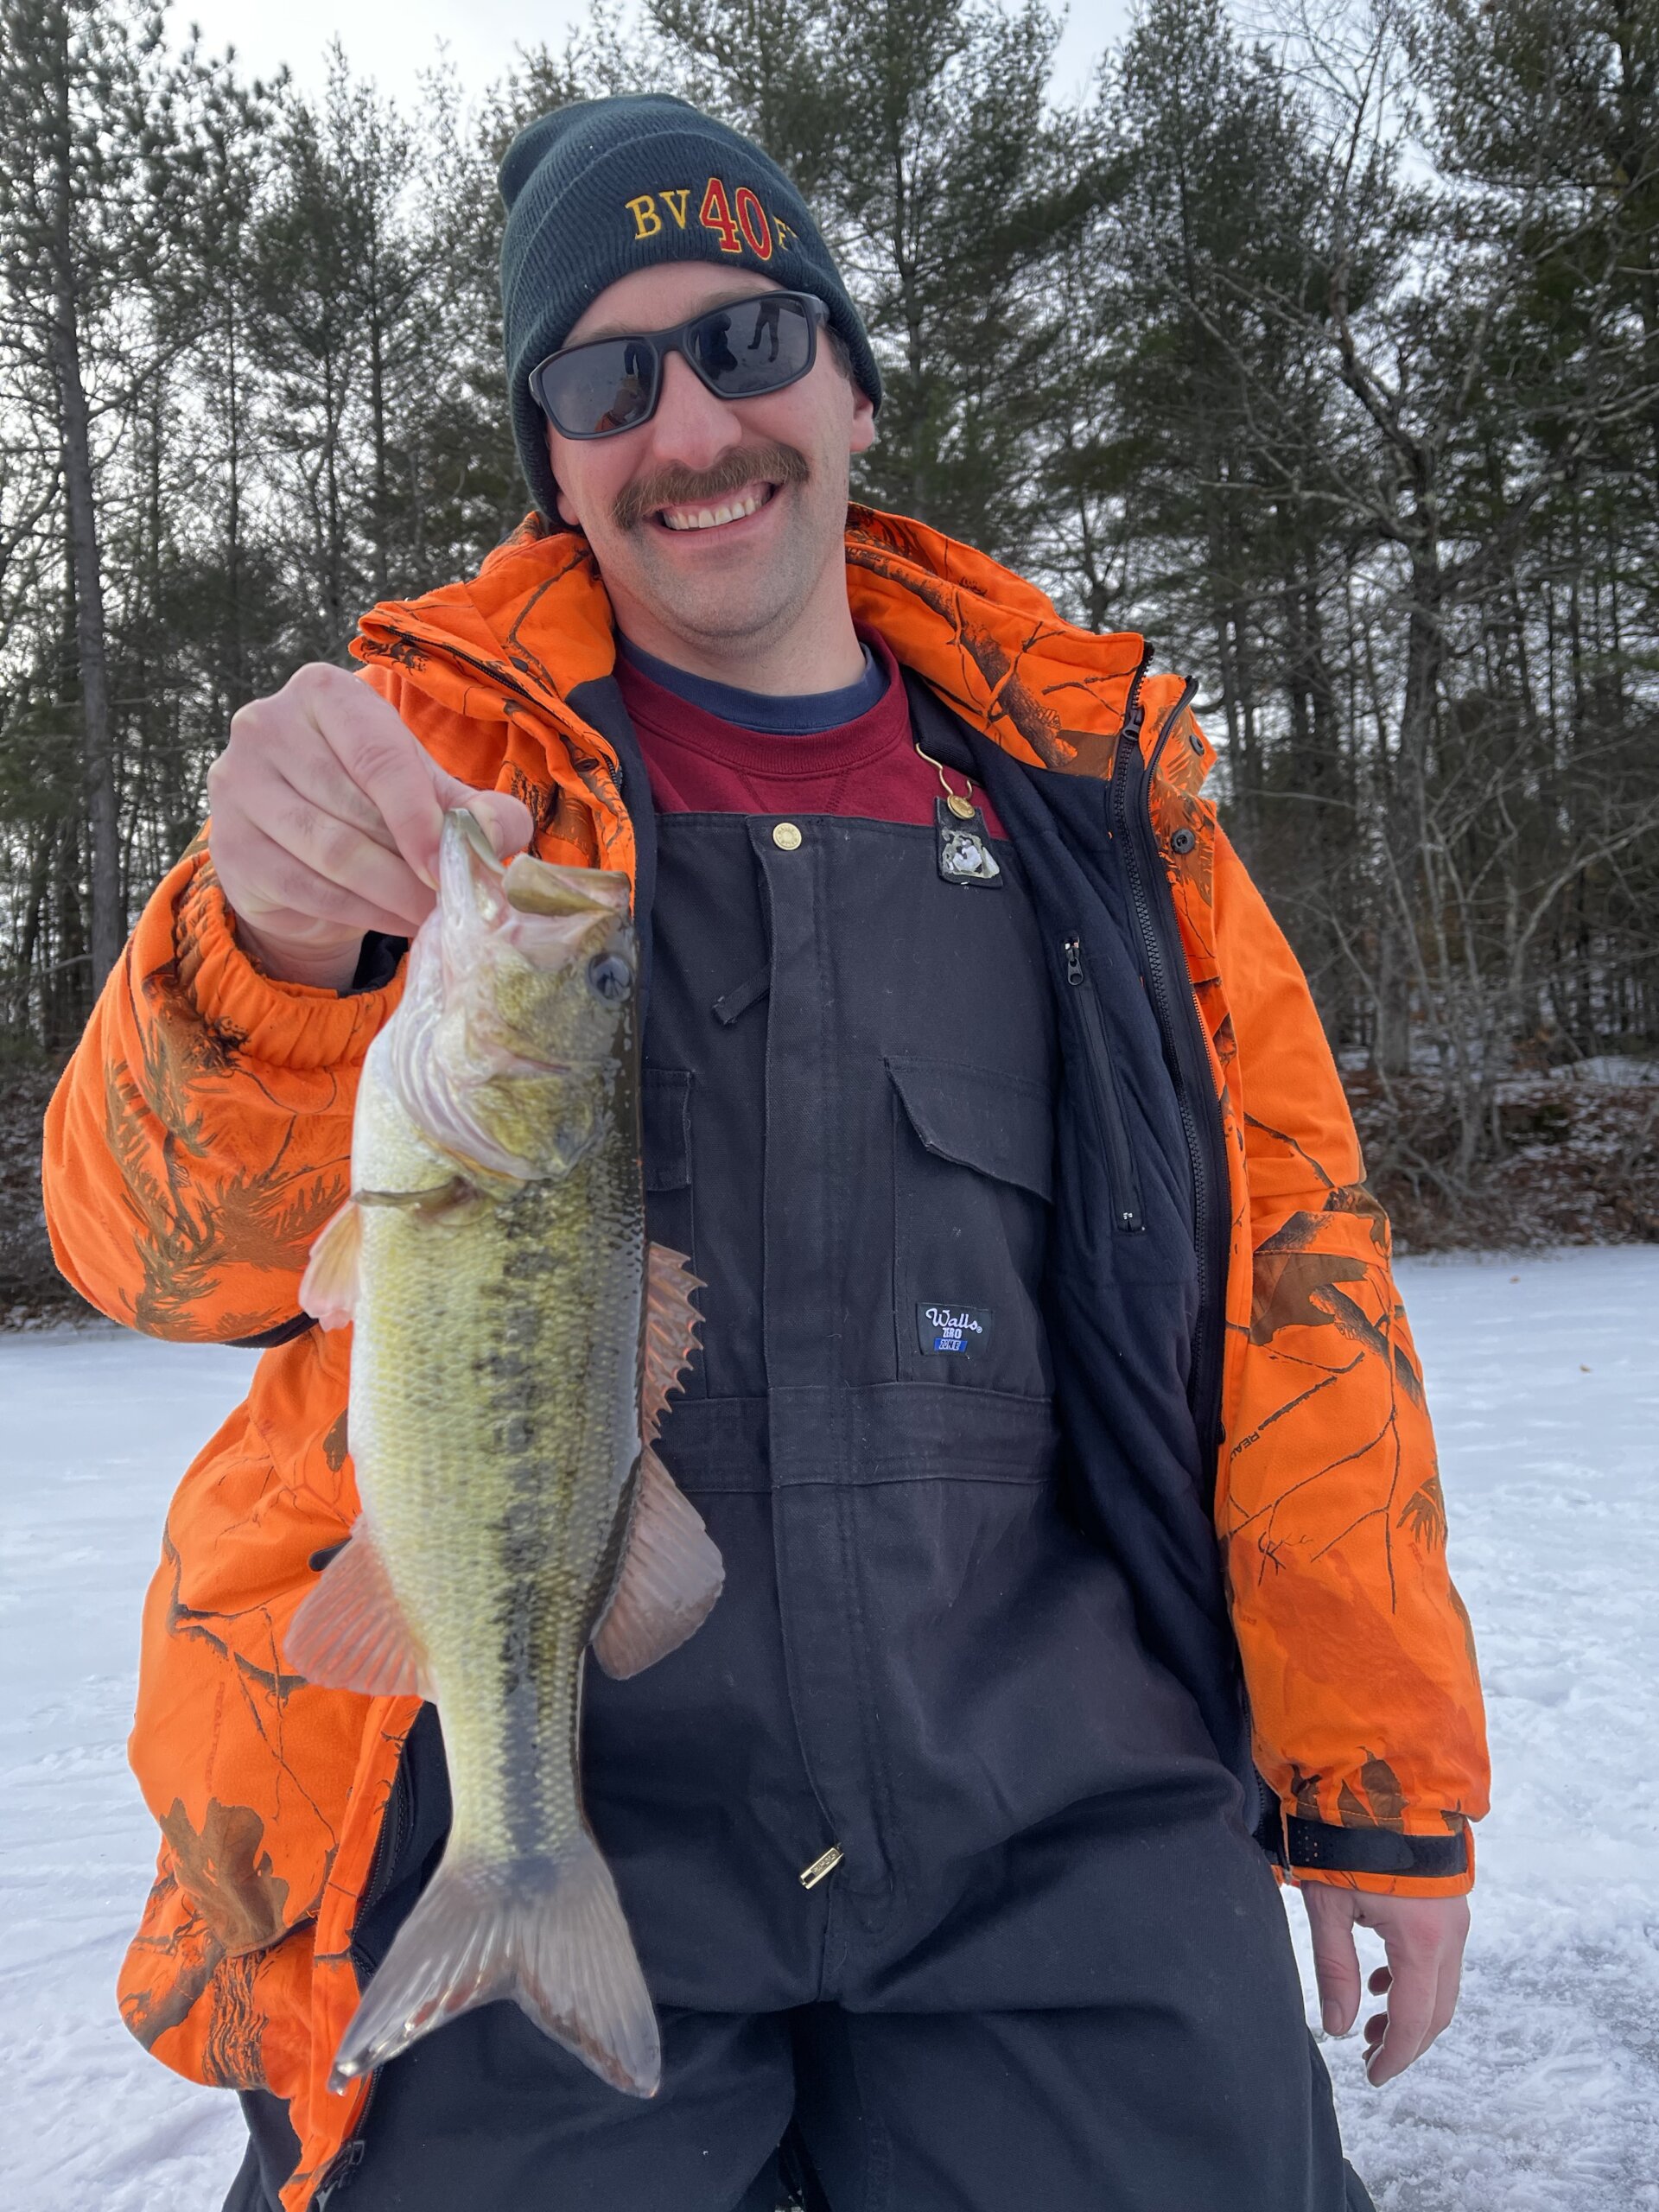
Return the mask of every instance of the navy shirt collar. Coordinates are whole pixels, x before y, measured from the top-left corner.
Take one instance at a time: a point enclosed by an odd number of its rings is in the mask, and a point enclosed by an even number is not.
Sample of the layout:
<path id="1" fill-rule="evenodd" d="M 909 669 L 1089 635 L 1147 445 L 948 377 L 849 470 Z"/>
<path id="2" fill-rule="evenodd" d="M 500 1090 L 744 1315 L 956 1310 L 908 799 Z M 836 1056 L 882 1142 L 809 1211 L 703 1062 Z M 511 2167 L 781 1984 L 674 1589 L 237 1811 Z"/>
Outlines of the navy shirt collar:
<path id="1" fill-rule="evenodd" d="M 753 732 L 781 735 L 806 735 L 837 728 L 867 714 L 883 696 L 887 683 L 887 670 L 864 644 L 864 672 L 853 684 L 830 691 L 784 696 L 754 692 L 692 675 L 652 655 L 618 633 L 618 650 L 635 669 L 661 687 L 709 715 Z"/>

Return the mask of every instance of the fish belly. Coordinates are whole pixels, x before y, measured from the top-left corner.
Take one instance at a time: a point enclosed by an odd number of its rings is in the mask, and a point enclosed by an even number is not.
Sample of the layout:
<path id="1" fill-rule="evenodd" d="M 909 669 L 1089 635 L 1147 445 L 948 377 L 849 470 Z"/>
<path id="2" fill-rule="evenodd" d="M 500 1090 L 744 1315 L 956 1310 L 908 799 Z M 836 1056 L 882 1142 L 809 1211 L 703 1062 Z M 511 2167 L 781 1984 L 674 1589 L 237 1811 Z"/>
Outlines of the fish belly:
<path id="1" fill-rule="evenodd" d="M 352 1440 L 360 1491 L 395 1590 L 423 1653 L 442 1725 L 454 1804 L 454 1848 L 497 1859 L 558 1851 L 580 1828 L 575 1727 L 582 1663 L 594 1621 L 610 1590 L 637 1453 L 643 1225 L 632 1165 L 600 1147 L 560 1182 L 533 1185 L 506 1204 L 445 1221 L 387 1206 L 368 1211 L 352 1378 Z"/>

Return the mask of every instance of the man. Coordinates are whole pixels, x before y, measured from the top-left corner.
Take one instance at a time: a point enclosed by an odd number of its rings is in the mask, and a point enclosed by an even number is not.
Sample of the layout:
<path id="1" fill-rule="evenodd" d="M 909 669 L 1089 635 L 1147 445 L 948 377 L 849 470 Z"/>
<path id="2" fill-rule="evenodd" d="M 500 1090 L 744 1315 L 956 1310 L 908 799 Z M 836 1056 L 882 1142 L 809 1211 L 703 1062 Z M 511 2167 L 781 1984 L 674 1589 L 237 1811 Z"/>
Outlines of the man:
<path id="1" fill-rule="evenodd" d="M 1197 791 L 1210 758 L 1179 682 L 1147 674 L 1140 640 L 1074 631 L 1026 583 L 916 524 L 846 507 L 849 460 L 872 440 L 880 381 L 856 313 L 799 196 L 758 148 L 674 100 L 575 105 L 532 125 L 506 156 L 503 300 L 514 429 L 538 512 L 473 581 L 364 619 L 365 681 L 318 667 L 238 715 L 212 779 L 213 827 L 156 893 L 53 1108 L 48 1191 L 65 1271 L 107 1312 L 160 1334 L 267 1344 L 251 1395 L 185 1477 L 149 1601 L 133 1759 L 164 1835 L 157 1882 L 122 1982 L 128 2024 L 167 2063 L 243 2092 L 253 2139 L 232 2205 L 770 2212 L 786 2184 L 839 2212 L 1334 2212 L 1370 2201 L 1341 2158 L 1324 2069 L 1309 2042 L 1270 1860 L 1303 1885 L 1330 2031 L 1357 2016 L 1356 1921 L 1385 1937 L 1387 2010 L 1367 2027 L 1372 2081 L 1397 2075 L 1453 2010 L 1485 1764 L 1467 1624 L 1444 1569 L 1444 1516 L 1417 1368 L 1335 1071 L 1296 966 Z M 344 1193 L 354 1077 L 396 997 L 402 944 L 429 909 L 442 810 L 465 803 L 504 849 L 629 871 L 647 951 L 644 1158 L 651 1230 L 704 1278 L 704 1348 L 662 1445 L 726 1558 L 726 1593 L 683 1650 L 628 1684 L 588 1674 L 584 1783 L 664 2024 L 664 2083 L 647 2106 L 612 2091 L 504 2004 L 449 2021 L 361 2088 L 327 2088 L 339 2031 L 442 1847 L 449 1802 L 432 1710 L 310 1688 L 284 1669 L 284 1626 L 353 1517 L 343 1346 L 296 1312 L 306 1245 Z"/>

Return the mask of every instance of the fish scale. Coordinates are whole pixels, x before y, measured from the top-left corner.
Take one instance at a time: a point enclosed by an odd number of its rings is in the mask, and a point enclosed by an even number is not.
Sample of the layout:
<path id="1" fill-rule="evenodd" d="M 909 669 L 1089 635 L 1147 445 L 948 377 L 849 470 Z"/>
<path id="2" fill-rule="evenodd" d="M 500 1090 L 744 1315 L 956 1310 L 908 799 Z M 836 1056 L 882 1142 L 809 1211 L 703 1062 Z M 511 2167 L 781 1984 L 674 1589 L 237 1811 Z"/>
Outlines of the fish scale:
<path id="1" fill-rule="evenodd" d="M 359 1321 L 352 1382 L 361 1460 L 409 1468 L 408 1479 L 374 1491 L 375 1528 L 396 1581 L 419 1619 L 457 1797 L 457 1848 L 523 1849 L 563 1839 L 579 1826 L 571 1759 L 582 1654 L 615 1575 L 613 1536 L 637 1459 L 642 1212 L 619 1138 L 611 1140 L 558 1185 L 536 1186 L 493 1214 L 487 1227 L 446 1235 L 385 1208 L 366 1224 L 363 1264 L 390 1292 L 370 1322 Z M 477 1251 L 468 1281 L 454 1281 L 448 1244 L 465 1234 Z M 505 1375 L 492 1351 L 508 1313 L 522 1318 Z M 573 1263 L 558 1256 L 587 1225 L 590 1257 Z M 409 1386 L 409 1351 L 420 1329 L 420 1387 Z M 537 1378 L 571 1378 L 556 1390 L 536 1392 Z"/>
<path id="2" fill-rule="evenodd" d="M 663 1402 L 690 1352 L 695 1321 L 683 1262 L 646 1248 L 639 1150 L 638 1030 L 625 879 L 519 858 L 504 871 L 469 815 L 446 821 L 439 909 L 415 941 L 403 1004 L 367 1054 L 353 1128 L 353 1201 L 318 1241 L 301 1294 L 326 1326 L 353 1320 L 350 1422 L 362 1517 L 296 1616 L 285 1643 L 288 1661 L 311 1681 L 378 1693 L 418 1691 L 438 1706 L 451 1779 L 454 1820 L 442 1864 L 364 1994 L 334 2061 L 338 2082 L 383 2063 L 446 2018 L 505 1997 L 618 2088 L 652 2094 L 661 2070 L 655 2017 L 614 1889 L 582 1811 L 579 1736 L 582 1674 L 590 1644 L 610 1672 L 625 1676 L 666 1655 L 696 1629 L 720 1592 L 720 1556 L 650 1448 Z"/>

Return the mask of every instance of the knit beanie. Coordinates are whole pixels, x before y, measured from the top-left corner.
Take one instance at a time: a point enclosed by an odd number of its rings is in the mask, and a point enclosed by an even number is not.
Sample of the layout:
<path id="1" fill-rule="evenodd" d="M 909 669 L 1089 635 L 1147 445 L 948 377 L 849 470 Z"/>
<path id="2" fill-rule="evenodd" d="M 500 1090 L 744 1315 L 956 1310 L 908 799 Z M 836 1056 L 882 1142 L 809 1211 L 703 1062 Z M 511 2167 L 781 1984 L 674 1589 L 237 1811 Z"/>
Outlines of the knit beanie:
<path id="1" fill-rule="evenodd" d="M 804 201 L 776 163 L 752 141 L 671 95 L 631 94 L 571 104 L 537 120 L 518 134 L 504 158 L 499 177 L 507 213 L 500 260 L 505 349 L 514 442 L 538 510 L 554 520 L 557 490 L 547 454 L 545 420 L 528 386 L 530 370 L 561 346 L 586 308 L 608 285 L 635 269 L 686 260 L 760 271 L 785 288 L 815 294 L 828 308 L 830 326 L 846 345 L 856 385 L 879 406 L 881 383 L 863 325 Z"/>

